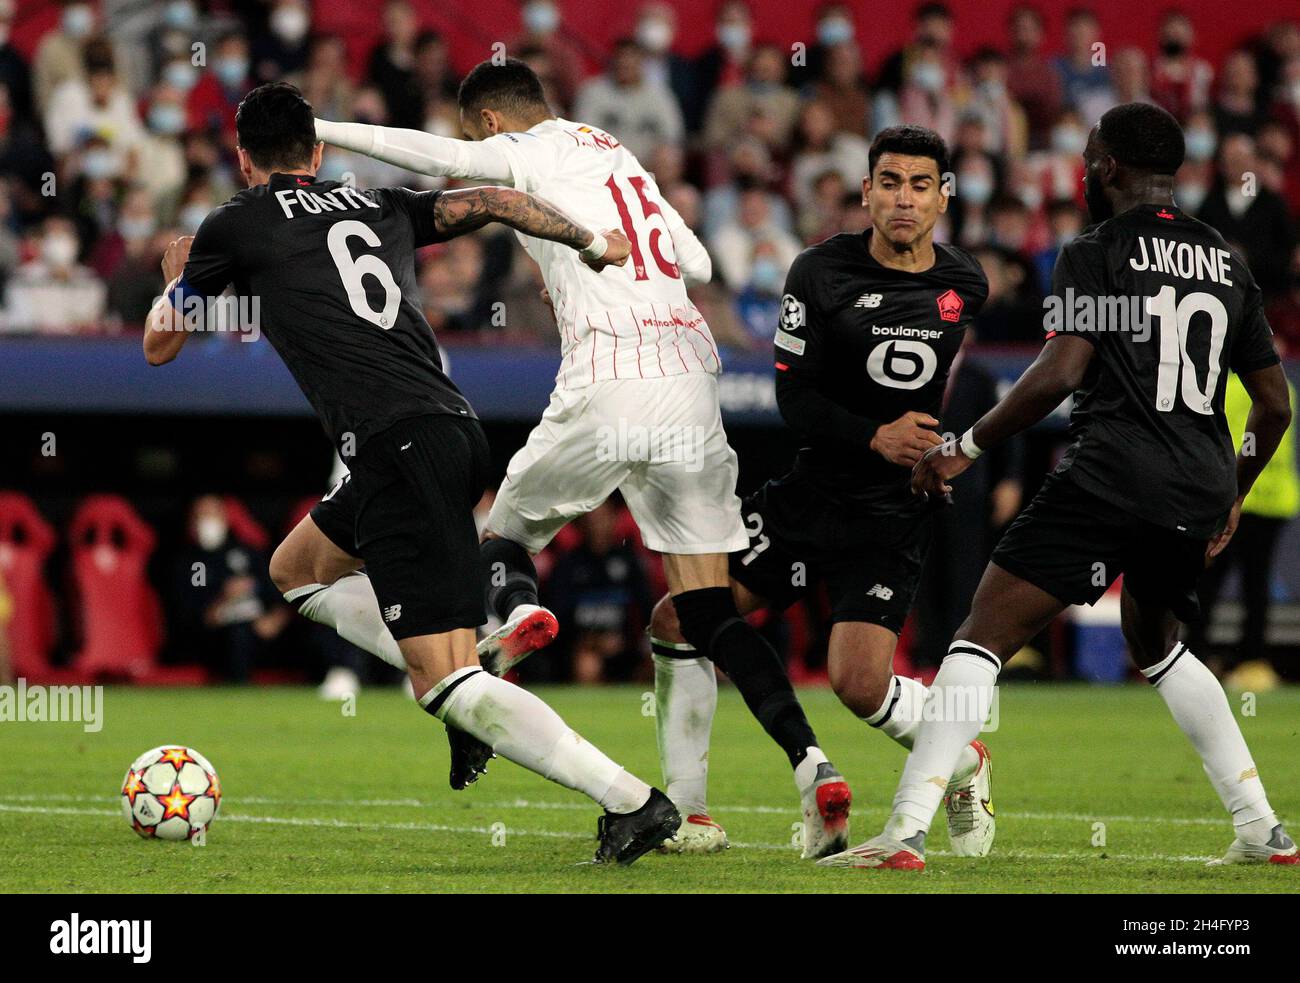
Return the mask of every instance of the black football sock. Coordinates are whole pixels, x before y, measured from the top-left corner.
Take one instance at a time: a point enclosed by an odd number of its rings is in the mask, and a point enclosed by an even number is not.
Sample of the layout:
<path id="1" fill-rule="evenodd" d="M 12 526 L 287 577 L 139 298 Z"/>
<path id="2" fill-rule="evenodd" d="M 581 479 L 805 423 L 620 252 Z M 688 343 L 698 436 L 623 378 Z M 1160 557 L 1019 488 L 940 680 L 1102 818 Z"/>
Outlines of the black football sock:
<path id="1" fill-rule="evenodd" d="M 672 597 L 683 636 L 692 645 L 726 672 L 738 689 L 753 715 L 787 755 L 792 766 L 796 766 L 805 758 L 808 748 L 817 746 L 817 740 L 790 683 L 783 662 L 769 643 L 739 616 L 729 588 L 719 587 L 687 591 Z"/>
<path id="2" fill-rule="evenodd" d="M 485 587 L 485 600 L 487 609 L 503 621 L 508 619 L 511 612 L 521 604 L 538 604 L 537 572 L 528 551 L 518 543 L 502 538 L 491 538 L 481 544 L 480 552 L 482 573 Z"/>

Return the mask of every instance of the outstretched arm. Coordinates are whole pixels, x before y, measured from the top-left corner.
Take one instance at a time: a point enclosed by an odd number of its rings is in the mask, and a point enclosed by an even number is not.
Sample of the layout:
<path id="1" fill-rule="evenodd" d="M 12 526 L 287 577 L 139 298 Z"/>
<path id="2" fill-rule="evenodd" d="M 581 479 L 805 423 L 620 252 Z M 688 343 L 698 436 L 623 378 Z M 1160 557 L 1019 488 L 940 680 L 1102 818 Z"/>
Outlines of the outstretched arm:
<path id="1" fill-rule="evenodd" d="M 335 122 L 317 119 L 316 124 L 317 139 L 332 145 L 363 154 L 418 173 L 463 179 L 512 182 L 512 171 L 506 155 L 490 143 L 453 139 L 417 130 L 376 126 L 367 124 Z"/>
<path id="2" fill-rule="evenodd" d="M 937 496 L 952 492 L 948 482 L 966 470 L 978 455 L 1040 421 L 1081 385 L 1093 355 L 1094 348 L 1091 342 L 1076 336 L 1062 334 L 1048 340 L 1035 360 L 1000 401 L 958 440 L 952 440 L 931 449 L 915 466 L 912 477 L 912 488 L 915 493 Z"/>
<path id="3" fill-rule="evenodd" d="M 480 187 L 442 193 L 436 197 L 434 206 L 435 228 L 441 235 L 450 237 L 477 229 L 491 222 L 500 222 L 528 235 L 561 243 L 579 251 L 583 261 L 597 271 L 608 265 L 624 265 L 631 246 L 622 232 L 615 230 L 596 233 L 584 227 L 547 202 L 530 194 L 503 187 Z"/>

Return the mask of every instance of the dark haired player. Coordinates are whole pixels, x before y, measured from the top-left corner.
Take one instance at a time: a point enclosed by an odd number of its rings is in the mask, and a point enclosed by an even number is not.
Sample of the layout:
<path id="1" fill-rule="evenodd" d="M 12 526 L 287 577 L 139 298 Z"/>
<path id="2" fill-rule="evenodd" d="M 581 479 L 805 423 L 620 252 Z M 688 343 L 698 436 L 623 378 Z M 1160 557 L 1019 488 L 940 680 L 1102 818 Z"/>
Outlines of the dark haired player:
<path id="1" fill-rule="evenodd" d="M 838 234 L 802 252 L 788 274 L 775 341 L 777 401 L 783 418 L 805 442 L 790 474 L 769 482 L 743 504 L 750 544 L 730 557 L 731 584 L 739 611 L 786 608 L 820 582 L 826 584 L 833 610 L 828 658 L 831 684 L 842 702 L 859 718 L 911 749 L 927 690 L 919 681 L 894 675 L 892 668 L 898 637 L 914 597 L 930 537 L 930 507 L 909 491 L 910 470 L 927 450 L 943 442 L 936 429 L 949 369 L 968 326 L 988 295 L 987 281 L 975 259 L 959 248 L 933 242 L 932 228 L 947 206 L 948 151 L 939 135 L 920 126 L 883 129 L 870 149 L 862 200 L 873 224 L 862 234 Z M 707 681 L 680 671 L 658 690 L 659 739 L 668 793 L 683 812 L 704 808 L 707 752 L 715 702 Z M 990 799 L 988 754 L 981 741 L 970 740 L 963 749 L 952 781 L 945 781 L 953 851 L 972 855 L 987 854 L 995 832 Z M 664 598 L 653 613 L 652 632 L 656 662 L 667 664 L 696 655 L 678 628 L 673 599 Z"/>
<path id="2" fill-rule="evenodd" d="M 846 847 L 851 790 L 821 750 L 774 648 L 740 617 L 728 585 L 728 553 L 747 544 L 735 487 L 738 465 L 722 428 L 717 379 L 721 364 L 706 322 L 687 296 L 686 284 L 711 278 L 710 257 L 633 154 L 600 128 L 554 116 L 534 71 L 519 60 L 478 64 L 463 80 L 457 97 L 465 141 L 417 131 L 317 120 L 317 135 L 325 141 L 427 174 L 503 182 L 538 194 L 589 224 L 622 226 L 631 244 L 631 263 L 596 278 L 581 275 L 570 251 L 527 237 L 523 245 L 540 266 L 562 339 L 561 362 L 549 408 L 513 459 L 486 523 L 482 555 L 488 606 L 504 624 L 479 645 L 484 663 L 500 673 L 555 637 L 558 626 L 553 614 L 538 605 L 536 572 L 532 559 L 566 523 L 601 503 L 617 488 L 627 502 L 647 547 L 663 554 L 665 574 L 685 637 L 695 646 L 679 672 L 712 686 L 714 663 L 725 668 L 755 716 L 787 753 L 802 801 L 805 857 L 823 857 Z M 725 833 L 704 814 L 689 814 L 669 849 L 714 850 L 726 847 Z M 613 434 L 638 434 L 613 454 L 599 452 Z"/>
<path id="3" fill-rule="evenodd" d="M 315 177 L 322 158 L 311 107 L 294 87 L 276 82 L 251 91 L 237 111 L 238 159 L 248 188 L 209 214 L 193 237 L 173 242 L 163 261 L 169 285 L 147 319 L 145 357 L 156 366 L 174 359 L 187 338 L 184 319 L 232 284 L 239 296 L 260 298 L 261 328 L 283 358 L 351 469 L 351 477 L 293 531 L 272 560 L 272 579 L 307 617 L 331 625 L 351 640 L 366 639 L 408 673 L 421 708 L 542 776 L 589 795 L 604 807 L 596 861 L 630 863 L 675 830 L 681 818 L 665 795 L 641 782 L 577 735 L 541 699 L 480 669 L 475 651 L 476 628 L 486 619 L 478 582 L 478 544 L 472 510 L 482 494 L 489 462 L 487 441 L 469 404 L 444 373 L 431 329 L 419 309 L 413 250 L 498 221 L 585 253 L 596 268 L 627 255 L 615 235 L 592 256 L 593 235 L 553 207 L 526 194 L 505 188 L 416 193 L 399 187 L 362 191 Z"/>
<path id="4" fill-rule="evenodd" d="M 938 496 L 979 454 L 1043 418 L 1073 392 L 1072 445 L 1041 491 L 1004 534 L 935 680 L 934 691 L 976 693 L 979 705 L 968 714 L 926 715 L 906 764 L 884 834 L 822 863 L 855 867 L 923 869 L 925 837 L 949 774 L 985 719 L 1000 666 L 1070 604 L 1093 603 L 1123 574 L 1122 628 L 1134 661 L 1160 694 L 1202 760 L 1205 771 L 1233 822 L 1236 837 L 1219 863 L 1298 863 L 1300 856 L 1268 804 L 1261 778 L 1216 677 L 1177 638 L 1180 623 L 1198 617 L 1195 585 L 1208 560 L 1223 550 L 1235 530 L 1243 499 L 1287 429 L 1290 413 L 1286 381 L 1262 310 L 1261 293 L 1243 259 L 1215 230 L 1183 213 L 1172 198 L 1173 177 L 1185 158 L 1182 133 L 1172 115 L 1153 105 L 1132 103 L 1109 110 L 1092 130 L 1084 152 L 1086 200 L 1095 225 L 1063 248 L 1054 271 L 1053 298 L 1089 298 L 1099 313 L 1106 297 L 1140 302 L 1147 319 L 1134 323 L 1079 317 L 1052 322 L 1043 351 L 1001 402 L 960 438 L 928 452 L 914 470 L 912 485 L 921 496 Z M 1237 372 L 1253 402 L 1246 428 L 1254 449 L 1236 458 L 1224 411 L 1224 384 L 1229 371 Z"/>

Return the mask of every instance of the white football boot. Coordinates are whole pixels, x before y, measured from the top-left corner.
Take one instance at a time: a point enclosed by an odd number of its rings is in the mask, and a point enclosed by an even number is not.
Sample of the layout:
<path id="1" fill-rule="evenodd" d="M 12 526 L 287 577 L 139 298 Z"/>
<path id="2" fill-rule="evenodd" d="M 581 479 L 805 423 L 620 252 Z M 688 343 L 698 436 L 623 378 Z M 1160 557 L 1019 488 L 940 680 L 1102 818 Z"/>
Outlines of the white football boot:
<path id="1" fill-rule="evenodd" d="M 818 764 L 815 779 L 801 794 L 803 817 L 802 859 L 820 859 L 844 850 L 848 843 L 849 819 L 852 796 L 849 786 L 829 761 Z"/>
<path id="2" fill-rule="evenodd" d="M 981 857 L 988 855 L 994 842 L 996 826 L 991 790 L 991 759 L 988 749 L 981 740 L 970 742 L 978 757 L 976 769 L 964 776 L 955 776 L 948 784 L 943 802 L 945 809 L 952 854 L 958 856 Z"/>
<path id="3" fill-rule="evenodd" d="M 1300 854 L 1295 843 L 1285 832 L 1282 826 L 1279 824 L 1272 829 L 1270 838 L 1266 844 L 1249 843 L 1239 837 L 1235 839 L 1223 857 L 1209 862 L 1209 865 L 1262 864 L 1300 865 Z"/>
<path id="4" fill-rule="evenodd" d="M 512 611 L 509 618 L 502 626 L 479 641 L 476 648 L 481 666 L 497 676 L 503 676 L 530 655 L 554 641 L 558 634 L 559 626 L 555 615 L 546 608 L 531 604 L 521 604 Z"/>
<path id="5" fill-rule="evenodd" d="M 924 850 L 924 835 L 919 833 L 906 841 L 897 839 L 887 834 L 883 833 L 856 847 L 818 860 L 818 866 L 864 869 L 925 870 Z"/>
<path id="6" fill-rule="evenodd" d="M 658 852 L 666 854 L 706 854 L 722 852 L 730 846 L 725 830 L 706 814 L 690 814 L 683 819 L 676 833 L 658 847 Z"/>

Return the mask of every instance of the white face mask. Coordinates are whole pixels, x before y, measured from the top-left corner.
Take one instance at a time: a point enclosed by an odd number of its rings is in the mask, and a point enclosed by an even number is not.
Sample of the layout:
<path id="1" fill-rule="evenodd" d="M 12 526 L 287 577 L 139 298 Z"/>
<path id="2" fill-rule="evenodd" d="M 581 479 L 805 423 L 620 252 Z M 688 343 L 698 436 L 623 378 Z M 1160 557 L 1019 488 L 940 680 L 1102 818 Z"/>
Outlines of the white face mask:
<path id="1" fill-rule="evenodd" d="M 734 22 L 720 25 L 717 30 L 717 38 L 720 45 L 724 48 L 734 53 L 742 52 L 749 47 L 751 35 L 749 26 L 743 23 Z"/>
<path id="2" fill-rule="evenodd" d="M 75 264 L 78 248 L 77 240 L 69 235 L 57 233 L 44 237 L 41 246 L 41 254 L 46 263 L 57 269 L 66 270 Z"/>
<path id="3" fill-rule="evenodd" d="M 206 551 L 214 551 L 224 544 L 227 534 L 227 524 L 222 518 L 215 516 L 205 516 L 196 520 L 195 527 L 196 538 L 200 547 Z"/>
<path id="4" fill-rule="evenodd" d="M 270 29 L 283 40 L 292 44 L 300 42 L 308 33 L 310 26 L 310 17 L 306 10 L 297 6 L 281 6 L 272 13 L 270 20 Z"/>
<path id="5" fill-rule="evenodd" d="M 637 41 L 649 51 L 655 54 L 661 54 L 669 49 L 673 40 L 673 31 L 668 22 L 655 18 L 642 21 L 637 30 Z"/>
<path id="6" fill-rule="evenodd" d="M 82 4 L 65 7 L 62 18 L 62 27 L 65 33 L 74 38 L 82 38 L 89 34 L 94 26 L 94 15 L 89 6 Z"/>

